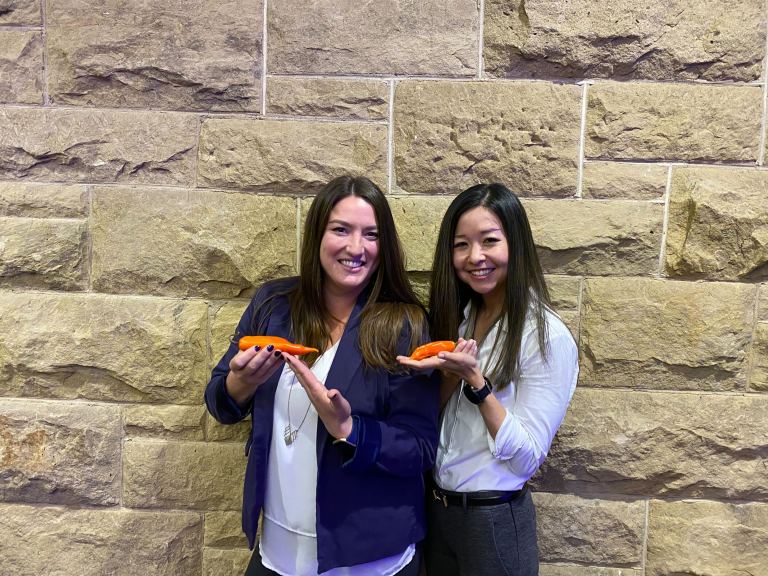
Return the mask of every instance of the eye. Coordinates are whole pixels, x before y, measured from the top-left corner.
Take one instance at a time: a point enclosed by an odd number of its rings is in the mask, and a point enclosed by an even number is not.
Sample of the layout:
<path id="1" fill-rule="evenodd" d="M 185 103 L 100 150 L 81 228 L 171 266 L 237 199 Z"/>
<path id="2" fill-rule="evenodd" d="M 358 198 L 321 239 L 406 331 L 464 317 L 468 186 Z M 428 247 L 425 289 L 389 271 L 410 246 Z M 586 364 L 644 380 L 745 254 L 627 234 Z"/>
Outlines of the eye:
<path id="1" fill-rule="evenodd" d="M 484 239 L 484 243 L 487 244 L 494 244 L 499 242 L 500 240 L 499 238 L 493 237 L 488 237 Z"/>
<path id="2" fill-rule="evenodd" d="M 376 240 L 380 237 L 378 231 L 369 231 L 365 233 L 366 238 L 372 240 Z"/>
<path id="3" fill-rule="evenodd" d="M 458 241 L 453 244 L 453 249 L 461 249 L 466 247 L 467 246 L 467 242 L 463 241 Z"/>
<path id="4" fill-rule="evenodd" d="M 332 228 L 331 229 L 332 232 L 339 234 L 343 234 L 347 232 L 347 230 L 345 227 L 337 225 Z"/>

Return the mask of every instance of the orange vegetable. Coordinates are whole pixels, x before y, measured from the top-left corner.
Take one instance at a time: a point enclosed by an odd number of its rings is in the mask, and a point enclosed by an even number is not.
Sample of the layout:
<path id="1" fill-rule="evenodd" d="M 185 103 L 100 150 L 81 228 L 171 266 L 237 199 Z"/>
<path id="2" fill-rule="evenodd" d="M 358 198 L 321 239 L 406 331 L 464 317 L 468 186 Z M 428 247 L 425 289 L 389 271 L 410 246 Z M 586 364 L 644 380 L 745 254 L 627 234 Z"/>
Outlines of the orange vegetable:
<path id="1" fill-rule="evenodd" d="M 318 349 L 304 346 L 300 344 L 295 344 L 290 342 L 284 338 L 275 336 L 244 336 L 238 341 L 238 346 L 241 351 L 246 350 L 251 347 L 258 346 L 263 348 L 271 344 L 277 350 L 289 353 L 296 356 L 314 352 L 317 353 Z"/>
<path id="2" fill-rule="evenodd" d="M 452 341 L 434 341 L 418 347 L 412 352 L 410 358 L 414 360 L 421 360 L 436 355 L 440 352 L 452 352 L 457 344 Z"/>

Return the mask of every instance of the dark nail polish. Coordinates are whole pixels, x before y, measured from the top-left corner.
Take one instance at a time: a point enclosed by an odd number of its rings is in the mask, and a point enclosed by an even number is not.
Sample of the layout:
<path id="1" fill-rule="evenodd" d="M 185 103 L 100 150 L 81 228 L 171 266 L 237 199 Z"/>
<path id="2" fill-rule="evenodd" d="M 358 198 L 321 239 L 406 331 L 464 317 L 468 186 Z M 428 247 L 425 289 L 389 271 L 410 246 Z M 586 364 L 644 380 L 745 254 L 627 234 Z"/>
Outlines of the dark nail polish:
<path id="1" fill-rule="evenodd" d="M 282 352 L 280 350 L 276 350 L 278 351 L 275 351 L 274 355 L 276 358 L 280 358 L 282 356 Z"/>
<path id="2" fill-rule="evenodd" d="M 255 347 L 254 345 L 254 350 L 257 352 L 261 350 L 261 347 L 257 345 Z"/>
<path id="3" fill-rule="evenodd" d="M 267 346 L 267 350 L 268 352 L 272 352 L 274 350 L 274 346 L 270 344 L 270 345 Z"/>

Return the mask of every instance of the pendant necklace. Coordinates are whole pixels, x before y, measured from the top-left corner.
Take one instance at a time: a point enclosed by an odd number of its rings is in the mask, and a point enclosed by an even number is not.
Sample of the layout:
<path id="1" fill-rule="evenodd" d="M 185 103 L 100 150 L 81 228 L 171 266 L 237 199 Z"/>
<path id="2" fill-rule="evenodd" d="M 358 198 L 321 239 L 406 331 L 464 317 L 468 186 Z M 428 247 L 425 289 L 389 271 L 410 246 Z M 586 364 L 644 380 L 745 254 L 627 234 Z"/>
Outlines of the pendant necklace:
<path id="1" fill-rule="evenodd" d="M 283 436 L 285 444 L 289 446 L 295 441 L 299 431 L 304 423 L 312 406 L 311 400 L 299 425 L 294 429 L 291 424 L 290 407 L 290 402 L 292 391 L 297 379 L 295 375 L 289 388 L 289 393 L 287 403 L 287 418 L 288 422 L 284 428 L 284 432 Z M 315 361 L 315 365 L 322 358 L 323 354 L 321 354 Z"/>

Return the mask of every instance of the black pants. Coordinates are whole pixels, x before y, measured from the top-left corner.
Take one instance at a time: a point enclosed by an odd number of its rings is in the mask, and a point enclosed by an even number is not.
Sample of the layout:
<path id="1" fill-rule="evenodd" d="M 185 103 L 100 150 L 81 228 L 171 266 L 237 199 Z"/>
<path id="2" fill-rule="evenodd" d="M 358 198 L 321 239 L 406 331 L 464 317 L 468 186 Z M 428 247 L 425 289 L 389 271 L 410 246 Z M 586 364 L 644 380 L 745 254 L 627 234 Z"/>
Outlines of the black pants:
<path id="1" fill-rule="evenodd" d="M 427 502 L 428 522 L 428 532 L 425 550 L 427 576 L 538 576 L 538 555 L 535 512 L 530 492 L 526 490 L 512 502 L 491 506 L 463 507 L 459 505 L 444 506 L 442 502 L 429 497 Z"/>
<path id="2" fill-rule="evenodd" d="M 280 576 L 275 572 L 263 566 L 257 543 L 245 573 L 245 576 Z M 395 576 L 418 576 L 421 555 L 418 545 L 413 558 L 403 569 L 398 572 Z"/>

